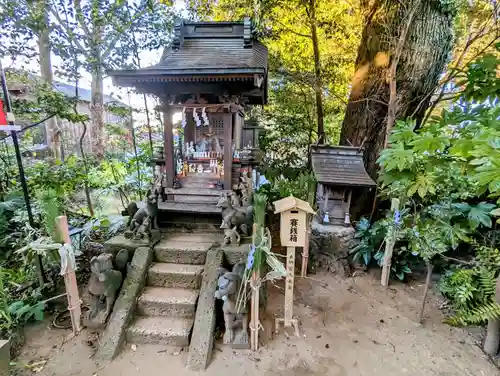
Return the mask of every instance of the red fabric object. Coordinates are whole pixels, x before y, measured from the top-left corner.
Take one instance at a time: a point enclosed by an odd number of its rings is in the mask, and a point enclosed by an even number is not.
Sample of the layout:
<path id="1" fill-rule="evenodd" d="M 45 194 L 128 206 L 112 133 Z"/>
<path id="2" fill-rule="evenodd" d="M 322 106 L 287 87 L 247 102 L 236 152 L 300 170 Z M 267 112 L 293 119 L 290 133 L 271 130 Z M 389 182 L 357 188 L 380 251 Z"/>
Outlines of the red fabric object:
<path id="1" fill-rule="evenodd" d="M 5 112 L 4 111 L 3 102 L 0 98 L 0 126 L 3 125 L 8 125 Z"/>

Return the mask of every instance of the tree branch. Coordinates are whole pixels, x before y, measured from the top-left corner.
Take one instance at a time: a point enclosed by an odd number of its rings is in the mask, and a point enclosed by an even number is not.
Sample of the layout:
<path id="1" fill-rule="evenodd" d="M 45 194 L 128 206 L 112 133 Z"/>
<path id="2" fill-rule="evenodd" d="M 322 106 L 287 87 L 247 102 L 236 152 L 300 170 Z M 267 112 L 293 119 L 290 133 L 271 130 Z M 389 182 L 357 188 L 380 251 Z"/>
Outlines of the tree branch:
<path id="1" fill-rule="evenodd" d="M 140 12 L 139 12 L 132 17 L 131 18 L 130 24 L 119 33 L 113 38 L 108 46 L 102 54 L 101 56 L 101 60 L 104 61 L 110 54 L 118 42 L 128 30 L 134 26 L 134 22 L 144 15 L 148 11 L 146 6 L 146 8 L 145 9 Z"/>
<path id="2" fill-rule="evenodd" d="M 76 18 L 81 27 L 89 40 L 91 38 L 92 34 L 90 30 L 87 25 L 86 21 L 84 17 L 81 5 L 81 0 L 74 0 L 74 5 L 76 13 Z"/>
<path id="3" fill-rule="evenodd" d="M 77 47 L 81 50 L 81 52 L 85 57 L 90 58 L 86 50 L 83 46 L 78 40 L 77 38 L 74 38 L 74 34 L 68 24 L 64 22 L 57 11 L 56 12 L 57 5 L 53 2 L 51 8 L 50 6 L 50 11 L 57 21 L 59 25 L 63 28 L 67 35 L 69 40 L 73 41 Z"/>
<path id="4" fill-rule="evenodd" d="M 279 21 L 277 19 L 276 22 L 277 23 L 288 32 L 292 33 L 292 34 L 306 38 L 312 39 L 312 35 L 311 35 L 300 33 L 288 27 Z"/>

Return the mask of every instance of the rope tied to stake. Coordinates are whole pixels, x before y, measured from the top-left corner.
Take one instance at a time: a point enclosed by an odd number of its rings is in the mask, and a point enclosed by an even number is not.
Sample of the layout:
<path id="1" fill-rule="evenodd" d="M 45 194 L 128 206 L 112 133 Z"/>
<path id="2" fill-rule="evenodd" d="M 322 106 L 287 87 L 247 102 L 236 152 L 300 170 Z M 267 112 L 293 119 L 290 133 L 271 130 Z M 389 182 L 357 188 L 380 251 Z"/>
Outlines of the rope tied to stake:
<path id="1" fill-rule="evenodd" d="M 61 260 L 61 270 L 60 275 L 64 276 L 70 271 L 76 271 L 76 259 L 77 253 L 72 245 L 68 243 L 69 244 L 64 244 L 60 246 L 58 250 Z"/>

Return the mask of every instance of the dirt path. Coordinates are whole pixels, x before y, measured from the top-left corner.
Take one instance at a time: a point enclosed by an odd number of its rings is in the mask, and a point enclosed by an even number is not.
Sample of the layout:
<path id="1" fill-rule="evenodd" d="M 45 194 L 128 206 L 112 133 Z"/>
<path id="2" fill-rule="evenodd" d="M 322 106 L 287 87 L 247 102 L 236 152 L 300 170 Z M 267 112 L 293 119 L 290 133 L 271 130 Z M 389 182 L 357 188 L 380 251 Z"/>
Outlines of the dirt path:
<path id="1" fill-rule="evenodd" d="M 286 336 L 282 333 L 270 341 L 256 353 L 249 351 L 234 351 L 217 344 L 212 364 L 204 374 L 208 376 L 226 374 L 233 376 L 255 375 L 274 376 L 399 376 L 403 375 L 420 376 L 500 376 L 500 371 L 487 360 L 475 343 L 475 339 L 466 331 L 450 327 L 442 323 L 443 316 L 438 310 L 439 300 L 433 295 L 429 301 L 425 323 L 422 327 L 416 321 L 423 286 L 418 282 L 409 285 L 393 284 L 387 291 L 380 288 L 376 275 L 365 275 L 353 278 L 343 279 L 328 275 L 319 274 L 305 280 L 296 280 L 295 314 L 300 318 L 303 337 Z M 138 346 L 135 352 L 129 346 L 112 364 L 98 365 L 91 359 L 92 350 L 87 343 L 89 333 L 84 332 L 75 339 L 63 343 L 66 333 L 42 325 L 27 331 L 27 343 L 18 361 L 20 374 L 31 374 L 21 365 L 29 361 L 47 360 L 39 374 L 48 376 L 95 375 L 101 376 L 164 375 L 186 376 L 199 374 L 184 369 L 186 353 L 159 346 Z M 283 300 L 282 290 L 272 287 L 269 297 L 269 319 L 266 324 L 267 329 L 275 316 L 282 316 L 281 307 Z M 267 337 L 268 330 L 262 336 Z"/>

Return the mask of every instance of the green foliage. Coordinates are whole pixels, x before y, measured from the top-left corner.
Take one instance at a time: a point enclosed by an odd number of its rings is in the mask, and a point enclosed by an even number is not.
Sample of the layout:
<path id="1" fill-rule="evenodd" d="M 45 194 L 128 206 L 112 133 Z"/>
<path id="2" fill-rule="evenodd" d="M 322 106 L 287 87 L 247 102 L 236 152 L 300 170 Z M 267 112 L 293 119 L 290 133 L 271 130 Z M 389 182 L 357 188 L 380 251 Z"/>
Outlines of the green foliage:
<path id="1" fill-rule="evenodd" d="M 329 142 L 334 143 L 338 142 L 362 28 L 363 11 L 358 2 L 317 1 L 313 2 L 293 0 L 289 1 L 269 0 L 244 0 L 240 1 L 226 0 L 219 1 L 206 0 L 202 1 L 188 1 L 190 9 L 197 18 L 207 20 L 240 20 L 247 15 L 252 15 L 257 35 L 269 49 L 269 103 L 265 111 L 255 110 L 253 115 L 267 128 L 260 146 L 266 153 L 266 165 L 278 171 L 286 168 L 301 169 L 306 168 L 308 146 L 317 141 L 317 113 L 315 91 L 316 80 L 315 67 L 315 57 L 311 25 L 315 25 L 318 37 L 317 48 L 319 52 L 320 84 L 323 102 L 325 133 Z M 315 21 L 313 20 L 311 4 L 314 4 Z"/>
<path id="2" fill-rule="evenodd" d="M 384 197 L 398 197 L 411 214 L 411 220 L 406 224 L 413 230 L 405 232 L 409 251 L 418 254 L 427 260 L 455 249 L 463 242 L 469 242 L 477 236 L 479 231 L 488 231 L 492 226 L 492 217 L 500 200 L 500 130 L 497 119 L 500 113 L 496 86 L 500 80 L 496 76 L 495 70 L 499 62 L 487 54 L 471 64 L 465 75 L 467 80 L 462 83 L 464 87 L 462 98 L 450 109 L 443 110 L 440 116 L 434 117 L 420 129 L 415 129 L 415 122 L 398 122 L 390 137 L 389 142 L 391 146 L 382 152 L 379 161 L 382 167 L 380 178 Z"/>
<path id="3" fill-rule="evenodd" d="M 309 202 L 311 206 L 314 206 L 314 202 L 316 182 L 313 173 L 299 173 L 296 177 L 292 178 L 288 177 L 280 176 L 261 186 L 259 188 L 257 192 L 266 195 L 268 202 L 271 203 L 280 199 L 293 195 L 293 196 L 303 200 Z"/>
<path id="4" fill-rule="evenodd" d="M 367 218 L 363 218 L 356 224 L 356 233 L 355 238 L 359 239 L 359 244 L 351 250 L 352 261 L 356 263 L 362 261 L 367 267 L 375 256 L 378 261 L 380 257 L 376 255 L 381 251 L 381 247 L 387 230 L 382 224 L 381 222 L 377 222 L 372 226 Z"/>
<path id="5" fill-rule="evenodd" d="M 382 219 L 372 224 L 366 218 L 362 218 L 357 224 L 355 238 L 359 240 L 359 244 L 350 251 L 352 261 L 356 263 L 361 262 L 368 267 L 372 262 L 376 262 L 379 267 L 383 265 L 384 248 L 386 236 L 391 226 L 394 226 L 394 220 L 387 218 Z M 403 280 L 412 273 L 412 268 L 418 264 L 418 260 L 416 254 L 408 252 L 405 237 L 407 231 L 402 230 L 398 227 L 397 231 L 395 232 L 396 242 L 401 241 L 395 248 L 391 265 L 390 276 L 399 280 Z M 407 212 L 399 213 L 403 222 L 409 219 Z"/>
<path id="6" fill-rule="evenodd" d="M 36 293 L 29 297 L 22 300 L 11 301 L 9 293 L 8 286 L 4 286 L 4 282 L 8 280 L 9 275 L 5 273 L 4 269 L 0 265 L 0 335 L 2 338 L 9 337 L 16 328 L 23 325 L 30 320 L 35 320 L 39 321 L 43 320 L 44 314 L 45 302 L 36 301 L 38 294 Z"/>
<path id="7" fill-rule="evenodd" d="M 399 198 L 401 205 L 401 222 L 397 231 L 398 236 L 392 266 L 402 260 L 402 270 L 408 257 L 417 256 L 428 262 L 459 249 L 461 244 L 474 242 L 490 232 L 493 225 L 493 217 L 500 214 L 497 206 L 500 202 L 500 129 L 498 121 L 500 113 L 497 68 L 500 61 L 496 56 L 487 54 L 469 64 L 467 70 L 460 76 L 461 98 L 448 109 L 444 109 L 439 116 L 434 116 L 419 129 L 412 120 L 398 121 L 389 138 L 389 147 L 382 152 L 378 161 L 382 167 L 379 178 L 383 198 Z M 449 273 L 441 284 L 443 293 L 449 297 L 457 314 L 448 322 L 458 324 L 477 323 L 497 314 L 491 299 L 494 292 L 494 283 L 500 264 L 487 258 L 483 247 L 478 250 L 474 263 L 480 266 L 467 269 L 459 269 Z M 371 228 L 364 222 L 357 228 L 361 243 L 354 251 L 354 257 L 370 262 L 371 258 L 381 260 L 382 254 L 376 252 L 380 246 L 374 239 L 378 224 Z M 493 269 L 484 265 L 496 265 Z"/>
<path id="8" fill-rule="evenodd" d="M 449 270 L 442 279 L 439 286 L 442 293 L 450 301 L 454 314 L 445 320 L 452 325 L 461 326 L 482 324 L 490 319 L 500 318 L 500 305 L 494 302 L 496 290 L 496 279 L 500 270 L 500 251 L 494 248 L 483 246 L 477 246 L 475 258 L 467 264 L 468 268 L 460 267 Z"/>

